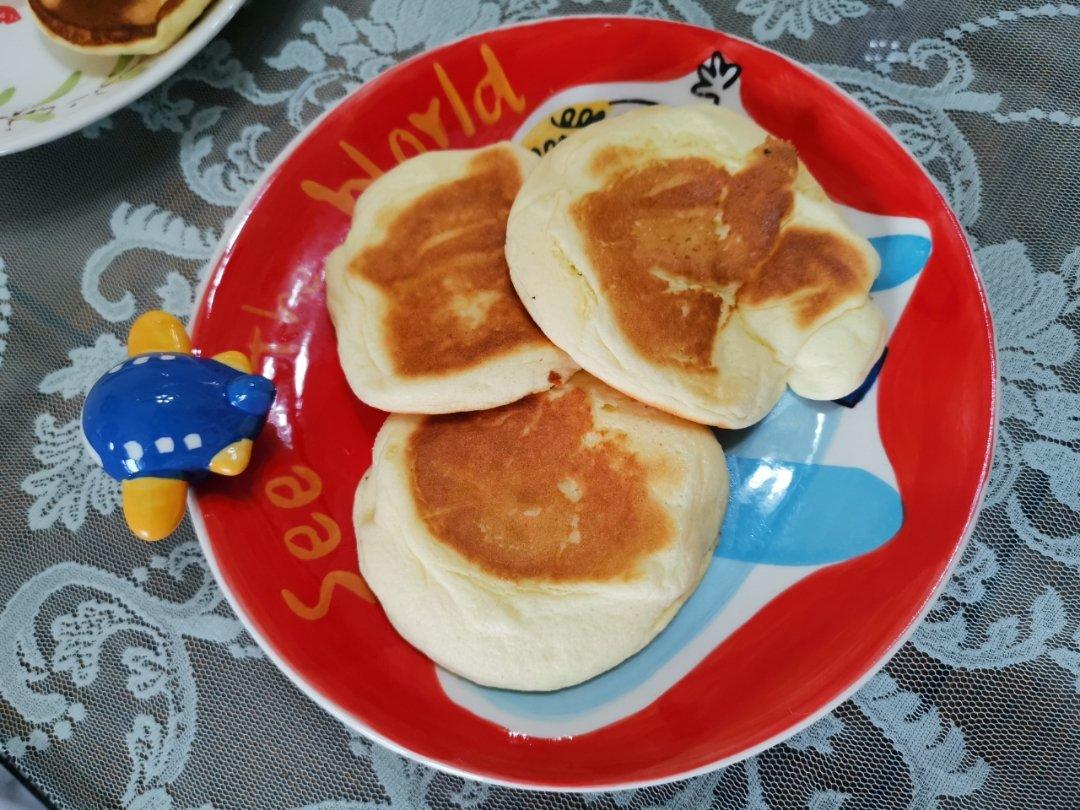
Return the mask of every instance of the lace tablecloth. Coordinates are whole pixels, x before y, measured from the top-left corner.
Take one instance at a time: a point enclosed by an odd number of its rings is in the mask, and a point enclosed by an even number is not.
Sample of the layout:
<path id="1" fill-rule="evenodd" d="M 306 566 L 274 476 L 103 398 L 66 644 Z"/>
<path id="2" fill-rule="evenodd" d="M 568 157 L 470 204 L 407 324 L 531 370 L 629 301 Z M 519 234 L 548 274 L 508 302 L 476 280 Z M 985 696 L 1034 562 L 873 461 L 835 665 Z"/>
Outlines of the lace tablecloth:
<path id="1" fill-rule="evenodd" d="M 1078 807 L 1080 802 L 1080 363 L 1075 335 L 1080 325 L 1080 8 L 1072 4 L 1021 5 L 1003 0 L 932 2 L 925 0 L 580 0 L 277 2 L 250 2 L 225 31 L 178 74 L 126 109 L 54 144 L 0 160 L 0 415 L 0 757 L 44 798 L 60 807 L 197 808 L 317 806 L 321 808 L 570 806 L 775 808 Z M 619 794 L 543 795 L 486 786 L 437 773 L 351 734 L 293 688 L 251 642 L 223 603 L 188 527 L 166 544 L 145 546 L 124 535 L 116 485 L 94 467 L 81 446 L 76 416 L 90 383 L 124 354 L 123 338 L 136 313 L 155 306 L 187 317 L 196 285 L 229 215 L 276 152 L 332 102 L 405 57 L 465 33 L 555 13 L 624 13 L 685 19 L 755 39 L 809 64 L 868 105 L 933 173 L 968 231 L 994 310 L 1000 359 L 1000 422 L 995 464 L 986 504 L 959 569 L 933 611 L 895 658 L 854 697 L 806 732 L 743 763 L 689 781 Z"/>

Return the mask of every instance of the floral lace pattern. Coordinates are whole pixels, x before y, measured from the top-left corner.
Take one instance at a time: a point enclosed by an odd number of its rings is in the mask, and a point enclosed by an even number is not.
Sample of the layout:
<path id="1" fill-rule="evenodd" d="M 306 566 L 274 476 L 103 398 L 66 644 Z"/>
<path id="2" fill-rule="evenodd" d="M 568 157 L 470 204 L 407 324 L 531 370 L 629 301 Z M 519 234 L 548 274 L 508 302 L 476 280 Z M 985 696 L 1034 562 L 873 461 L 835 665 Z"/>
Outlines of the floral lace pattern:
<path id="1" fill-rule="evenodd" d="M 0 398 L 5 414 L 2 522 L 6 573 L 0 576 L 0 753 L 59 806 L 188 807 L 761 807 L 1076 807 L 1077 712 L 1080 708 L 1080 318 L 1080 244 L 1065 224 L 1076 219 L 1074 166 L 1080 163 L 1080 115 L 1071 63 L 1062 45 L 1080 37 L 1080 11 L 1074 3 L 1021 5 L 981 0 L 929 7 L 900 0 L 628 0 L 468 0 L 452 6 L 430 0 L 249 5 L 229 28 L 181 71 L 125 110 L 56 145 L 0 162 L 0 201 L 22 227 L 0 229 Z M 139 311 L 158 306 L 185 319 L 229 215 L 282 147 L 331 104 L 401 59 L 470 32 L 554 13 L 641 13 L 709 25 L 767 42 L 810 64 L 873 110 L 931 173 L 967 228 L 994 312 L 1000 374 L 1000 420 L 992 478 L 976 531 L 950 583 L 908 644 L 848 702 L 787 742 L 730 768 L 678 783 L 621 793 L 552 797 L 474 783 L 417 765 L 349 732 L 304 699 L 265 661 L 229 612 L 194 543 L 118 549 L 118 488 L 87 458 L 78 429 L 78 407 L 94 379 L 124 355 L 121 337 Z M 1039 53 L 1048 78 L 1041 96 L 1018 71 Z M 67 218 L 63 236 L 53 231 L 61 209 Z"/>

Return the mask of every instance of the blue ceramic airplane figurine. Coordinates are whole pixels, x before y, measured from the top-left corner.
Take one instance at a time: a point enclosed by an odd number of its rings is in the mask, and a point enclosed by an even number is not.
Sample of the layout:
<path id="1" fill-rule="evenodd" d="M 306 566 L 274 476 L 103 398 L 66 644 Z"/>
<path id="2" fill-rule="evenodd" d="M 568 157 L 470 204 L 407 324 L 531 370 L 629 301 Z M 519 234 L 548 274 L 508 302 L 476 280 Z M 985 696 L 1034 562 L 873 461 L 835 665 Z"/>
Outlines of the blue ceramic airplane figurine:
<path id="1" fill-rule="evenodd" d="M 183 517 L 188 485 L 212 472 L 229 476 L 241 474 L 248 465 L 253 441 L 265 421 L 276 391 L 271 381 L 252 372 L 250 361 L 242 352 L 228 351 L 210 358 L 194 357 L 184 327 L 176 318 L 158 310 L 141 316 L 133 325 L 128 338 L 128 359 L 108 371 L 96 382 L 86 398 L 82 414 L 83 435 L 92 454 L 110 476 L 121 481 L 124 515 L 132 531 L 147 542 L 162 539 L 175 529 Z"/>

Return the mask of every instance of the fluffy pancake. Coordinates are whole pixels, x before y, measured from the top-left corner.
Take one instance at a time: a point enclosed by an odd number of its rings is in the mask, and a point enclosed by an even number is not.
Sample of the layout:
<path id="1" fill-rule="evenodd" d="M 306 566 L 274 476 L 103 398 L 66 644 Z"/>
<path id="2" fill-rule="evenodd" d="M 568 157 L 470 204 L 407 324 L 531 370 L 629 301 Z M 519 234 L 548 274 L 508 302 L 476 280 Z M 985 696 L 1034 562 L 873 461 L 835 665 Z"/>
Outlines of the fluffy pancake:
<path id="1" fill-rule="evenodd" d="M 150 54 L 160 52 L 174 43 L 202 13 L 212 0 L 29 0 L 29 4 L 40 27 L 50 39 L 76 50 L 98 54 Z"/>
<path id="2" fill-rule="evenodd" d="M 869 300 L 868 291 L 879 270 L 879 257 L 867 241 L 852 231 L 791 148 L 739 114 L 711 105 L 673 108 L 653 106 L 593 124 L 549 151 L 524 183 L 509 217 L 506 250 L 512 281 L 532 317 L 550 339 L 594 375 L 635 398 L 694 421 L 730 428 L 745 427 L 764 417 L 789 383 L 795 392 L 814 399 L 835 399 L 856 389 L 882 352 L 885 320 Z"/>
<path id="3" fill-rule="evenodd" d="M 583 372 L 562 385 L 490 411 L 436 416 L 391 415 L 376 438 L 372 465 L 358 487 L 354 514 L 361 570 L 400 635 L 448 670 L 484 685 L 521 690 L 553 690 L 586 680 L 614 666 L 646 645 L 668 622 L 701 580 L 715 548 L 729 490 L 722 449 L 709 429 L 665 414 L 624 396 Z"/>
<path id="4" fill-rule="evenodd" d="M 412 413 L 446 413 L 498 406 L 545 389 L 574 373 L 577 364 L 547 340 L 530 318 L 510 284 L 504 252 L 506 218 L 522 180 L 538 160 L 531 152 L 506 142 L 483 149 L 433 152 L 410 159 L 376 180 L 357 201 L 352 227 L 344 243 L 326 259 L 328 306 L 337 331 L 339 355 L 350 385 L 361 400 L 384 410 Z"/>

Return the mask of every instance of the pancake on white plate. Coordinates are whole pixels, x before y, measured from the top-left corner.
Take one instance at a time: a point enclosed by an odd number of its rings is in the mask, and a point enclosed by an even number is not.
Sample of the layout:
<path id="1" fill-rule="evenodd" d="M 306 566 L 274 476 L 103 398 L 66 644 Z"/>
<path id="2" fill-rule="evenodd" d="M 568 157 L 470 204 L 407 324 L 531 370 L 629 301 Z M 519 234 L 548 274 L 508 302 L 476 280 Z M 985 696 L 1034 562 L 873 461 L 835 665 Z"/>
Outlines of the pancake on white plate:
<path id="1" fill-rule="evenodd" d="M 554 690 L 587 680 L 636 653 L 662 630 L 699 583 L 712 557 L 727 501 L 728 479 L 722 449 L 710 430 L 629 399 L 583 372 L 558 387 L 490 411 L 436 416 L 390 415 L 376 439 L 372 464 L 357 490 L 354 514 L 361 571 L 394 626 L 404 638 L 444 668 L 483 685 L 518 690 Z"/>
<path id="2" fill-rule="evenodd" d="M 592 124 L 548 152 L 524 183 L 508 219 L 506 251 L 513 283 L 531 316 L 549 338 L 589 372 L 634 398 L 694 421 L 729 428 L 747 427 L 765 416 L 788 385 L 801 396 L 828 401 L 856 390 L 884 349 L 885 320 L 867 296 L 881 263 L 869 242 L 851 230 L 788 143 L 774 138 L 743 115 L 712 105 L 669 107 L 656 105 Z"/>
<path id="3" fill-rule="evenodd" d="M 521 182 L 538 160 L 530 151 L 506 142 L 482 149 L 430 152 L 408 160 L 377 179 L 358 199 L 351 228 L 344 243 L 332 252 L 326 262 L 327 302 L 337 333 L 339 356 L 349 383 L 360 400 L 384 410 L 408 413 L 446 413 L 495 407 L 548 388 L 571 375 L 578 366 L 544 337 L 520 302 L 510 282 L 504 252 L 506 219 Z"/>
<path id="4" fill-rule="evenodd" d="M 181 37 L 213 0 L 29 0 L 30 8 L 40 28 L 52 40 L 71 49 L 94 54 L 153 54 L 165 50 Z"/>

